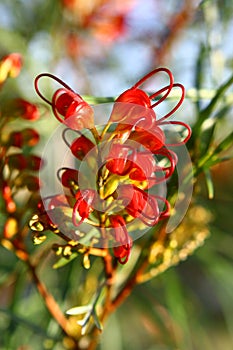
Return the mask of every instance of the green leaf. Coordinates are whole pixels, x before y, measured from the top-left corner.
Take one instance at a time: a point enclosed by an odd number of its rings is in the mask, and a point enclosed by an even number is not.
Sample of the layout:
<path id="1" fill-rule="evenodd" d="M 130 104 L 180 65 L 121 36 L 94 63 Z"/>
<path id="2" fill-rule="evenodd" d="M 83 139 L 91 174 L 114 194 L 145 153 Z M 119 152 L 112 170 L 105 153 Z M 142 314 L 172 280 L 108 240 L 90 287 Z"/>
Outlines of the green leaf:
<path id="1" fill-rule="evenodd" d="M 73 251 L 72 256 L 71 254 L 68 258 L 62 257 L 53 265 L 53 268 L 56 269 L 60 268 L 68 264 L 69 263 L 78 256 L 78 253 L 74 252 Z"/>
<path id="2" fill-rule="evenodd" d="M 100 321 L 95 309 L 94 309 L 92 313 L 93 318 L 96 326 L 98 329 L 102 331 L 103 327 Z"/>
<path id="3" fill-rule="evenodd" d="M 211 158 L 204 164 L 203 169 L 208 169 L 212 167 L 217 164 L 227 161 L 231 160 L 233 158 L 231 157 L 220 157 L 214 156 L 216 157 Z"/>
<path id="4" fill-rule="evenodd" d="M 217 154 L 223 151 L 225 151 L 231 147 L 232 145 L 233 147 L 233 130 L 227 137 L 223 139 L 215 149 L 214 154 Z"/>
<path id="5" fill-rule="evenodd" d="M 217 119 L 213 118 L 207 118 L 202 125 L 200 135 L 200 154 L 203 155 L 207 152 L 213 139 L 213 137 L 216 127 L 217 123 Z"/>
<path id="6" fill-rule="evenodd" d="M 187 313 L 185 302 L 185 298 L 183 294 L 183 287 L 180 280 L 178 275 L 174 269 L 171 269 L 161 276 L 163 281 L 166 288 L 166 301 L 169 313 L 175 322 L 179 325 L 182 330 L 183 335 L 181 339 L 179 336 L 176 340 L 177 344 L 177 349 L 184 350 L 191 349 L 192 347 L 191 341 L 191 337 L 189 325 L 189 316 Z"/>
<path id="7" fill-rule="evenodd" d="M 220 158 L 219 153 L 226 151 L 232 146 L 233 146 L 233 132 L 231 132 L 227 137 L 222 140 L 216 148 L 212 151 L 210 151 L 202 156 L 199 160 L 197 166 L 195 170 L 195 175 L 197 175 L 201 173 L 204 169 L 206 170 L 210 168 L 214 165 L 219 163 L 223 161 L 231 159 L 233 157 L 226 156 L 228 157 L 221 157 Z"/>
<path id="8" fill-rule="evenodd" d="M 208 194 L 209 199 L 213 199 L 214 195 L 214 185 L 212 180 L 211 173 L 209 169 L 207 169 L 203 172 L 205 173 L 205 177 L 207 186 Z"/>
<path id="9" fill-rule="evenodd" d="M 231 108 L 231 106 L 229 105 L 224 105 L 214 116 L 206 119 L 201 126 L 200 133 L 200 155 L 204 155 L 207 152 L 211 145 L 214 141 L 214 137 L 216 128 L 221 120 L 225 117 Z"/>
<path id="10" fill-rule="evenodd" d="M 220 86 L 215 95 L 207 106 L 207 107 L 202 110 L 199 115 L 199 117 L 196 123 L 193 128 L 193 131 L 197 134 L 199 134 L 199 131 L 201 126 L 206 119 L 210 117 L 220 100 L 223 96 L 226 91 L 233 83 L 233 76 L 231 76 L 225 83 Z"/>
<path id="11" fill-rule="evenodd" d="M 206 55 L 206 48 L 203 44 L 202 46 L 201 44 L 199 54 L 196 64 L 195 71 L 195 85 L 198 93 L 198 91 L 200 91 L 202 85 L 202 81 L 204 76 L 203 72 L 204 66 L 204 62 Z M 197 96 L 196 105 L 198 111 L 200 111 L 200 98 L 201 97 Z"/>
<path id="12" fill-rule="evenodd" d="M 215 95 L 206 108 L 201 111 L 201 113 L 200 117 L 205 120 L 212 113 L 220 99 L 224 94 L 229 87 L 233 84 L 233 76 L 231 76 L 226 82 L 220 86 Z"/>

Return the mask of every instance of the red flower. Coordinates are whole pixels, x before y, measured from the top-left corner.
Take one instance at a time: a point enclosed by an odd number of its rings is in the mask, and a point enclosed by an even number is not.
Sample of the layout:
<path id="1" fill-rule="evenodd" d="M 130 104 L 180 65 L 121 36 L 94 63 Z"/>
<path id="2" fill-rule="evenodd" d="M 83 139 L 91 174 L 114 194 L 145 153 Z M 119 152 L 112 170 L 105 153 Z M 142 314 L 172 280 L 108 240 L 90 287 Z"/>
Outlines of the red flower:
<path id="1" fill-rule="evenodd" d="M 166 119 L 176 112 L 183 102 L 185 94 L 185 90 L 182 84 L 174 83 L 174 79 L 172 74 L 168 68 L 157 68 L 143 77 L 132 87 L 124 92 L 116 99 L 110 119 L 113 122 L 119 123 L 115 129 L 116 137 L 124 137 L 124 141 L 129 137 L 131 129 L 135 128 L 137 132 L 141 128 L 150 132 L 153 134 L 154 129 L 159 126 L 170 124 L 183 126 L 188 131 L 187 135 L 183 140 L 171 145 L 173 146 L 177 146 L 187 142 L 191 135 L 191 128 L 186 124 L 179 121 L 166 121 Z M 169 78 L 169 84 L 149 96 L 144 91 L 139 88 L 145 81 L 160 72 L 165 72 Z M 177 104 L 166 114 L 158 120 L 156 119 L 156 115 L 153 109 L 154 108 L 168 97 L 173 88 L 179 88 L 181 91 L 181 96 Z M 158 100 L 153 103 L 153 99 L 158 98 Z M 140 106 L 145 107 L 143 109 L 138 106 Z"/>
<path id="2" fill-rule="evenodd" d="M 148 151 L 141 151 L 135 147 L 131 147 L 126 144 L 112 143 L 110 149 L 108 156 L 107 155 L 106 167 L 111 173 L 116 174 L 122 176 L 128 175 L 130 180 L 141 181 L 147 181 L 148 183 L 147 187 L 160 183 L 164 181 L 171 176 L 174 171 L 177 162 L 177 158 L 174 152 L 171 151 L 164 147 L 161 148 L 156 151 L 155 154 L 158 158 L 160 156 L 168 161 L 170 165 L 162 167 L 156 164 L 156 159 L 152 153 Z M 153 149 L 157 146 L 152 144 L 151 148 Z M 141 145 L 138 143 L 139 147 Z"/>
<path id="3" fill-rule="evenodd" d="M 78 226 L 83 223 L 84 220 L 88 218 L 90 213 L 93 211 L 93 207 L 92 207 L 95 196 L 95 191 L 90 189 L 87 189 L 83 191 L 78 191 L 75 196 L 76 200 L 76 202 L 73 208 L 72 221 L 75 226 Z M 77 221 L 77 217 L 76 219 L 77 211 L 81 219 L 78 223 Z"/>
<path id="4" fill-rule="evenodd" d="M 81 97 L 81 96 L 77 94 L 70 90 L 64 89 L 58 89 L 54 94 L 52 100 L 52 106 L 55 117 L 61 122 L 63 122 L 71 128 L 76 130 L 80 130 L 84 128 L 90 128 L 94 126 L 94 114 L 91 106 L 86 103 Z"/>
<path id="5" fill-rule="evenodd" d="M 37 76 L 35 80 L 35 87 L 36 91 L 41 98 L 46 102 L 51 105 L 55 116 L 59 121 L 65 124 L 72 129 L 76 130 L 80 130 L 84 128 L 89 128 L 89 129 L 94 127 L 94 114 L 93 110 L 90 105 L 83 100 L 80 95 L 76 93 L 67 85 L 63 81 L 56 77 L 51 74 L 44 73 Z M 51 78 L 63 86 L 63 88 L 56 90 L 52 97 L 52 101 L 50 101 L 42 95 L 39 89 L 38 85 L 39 81 L 43 77 L 47 77 Z"/>
<path id="6" fill-rule="evenodd" d="M 128 261 L 132 245 L 132 241 L 129 235 L 128 234 L 125 222 L 122 216 L 118 215 L 113 215 L 109 217 L 110 221 L 111 224 L 114 229 L 114 238 L 117 244 L 121 244 L 118 246 L 114 246 L 113 251 L 115 256 L 121 264 L 125 264 Z"/>
<path id="7" fill-rule="evenodd" d="M 115 102 L 114 105 L 113 110 L 110 117 L 110 121 L 117 124 L 115 131 L 116 138 L 120 138 L 124 141 L 128 138 L 133 128 L 137 129 L 140 128 L 147 130 L 153 128 L 156 122 L 156 117 L 155 112 L 151 109 L 145 107 L 138 104 L 129 103 L 125 103 Z"/>
<path id="8" fill-rule="evenodd" d="M 169 205 L 167 201 L 161 197 L 152 195 L 142 190 L 135 186 L 129 185 L 120 185 L 117 190 L 118 197 L 117 199 L 122 201 L 128 214 L 135 218 L 139 218 L 142 222 L 148 226 L 152 226 L 156 225 L 161 218 L 168 216 L 169 210 Z M 158 199 L 163 201 L 166 205 L 166 209 L 162 212 L 160 212 L 158 204 Z"/>
<path id="9" fill-rule="evenodd" d="M 164 100 L 169 94 L 173 86 L 173 79 L 174 81 L 171 71 L 166 68 L 158 68 L 149 73 L 141 79 L 132 87 L 124 92 L 117 98 L 115 102 L 122 102 L 128 104 L 140 105 L 146 108 L 150 108 L 150 109 L 156 105 Z M 148 79 L 159 72 L 163 72 L 167 73 L 169 77 L 170 83 L 169 85 L 162 89 L 161 89 L 154 94 L 150 96 L 149 96 L 142 90 L 138 88 L 141 85 Z M 119 122 L 124 121 L 125 117 L 125 113 L 119 113 L 114 114 L 113 112 L 113 118 L 116 119 L 112 121 L 117 121 Z M 167 90 L 166 94 L 162 97 L 156 103 L 152 105 L 150 101 L 158 95 Z"/>
<path id="10" fill-rule="evenodd" d="M 67 168 L 60 168 L 58 172 L 58 177 L 64 187 L 70 188 L 76 186 L 78 186 L 78 178 L 79 174 L 78 170 Z M 59 174 L 62 172 L 62 175 Z"/>
<path id="11" fill-rule="evenodd" d="M 33 129 L 29 128 L 27 128 L 21 131 L 16 131 L 11 133 L 9 141 L 12 146 L 16 147 L 21 148 L 24 146 L 28 146 L 32 147 L 36 145 L 39 141 L 40 137 L 39 133 Z"/>
<path id="12" fill-rule="evenodd" d="M 38 156 L 34 155 L 30 155 L 26 156 L 26 159 L 27 169 L 34 171 L 38 171 L 44 164 L 43 160 Z"/>
<path id="13" fill-rule="evenodd" d="M 145 107 L 150 108 L 151 106 L 151 101 L 148 95 L 142 90 L 135 88 L 131 88 L 122 93 L 116 100 L 115 102 L 119 102 L 135 104 L 144 106 Z"/>
<path id="14" fill-rule="evenodd" d="M 129 139 L 137 142 L 149 150 L 153 153 L 155 153 L 165 145 L 165 137 L 164 133 L 160 127 L 156 125 L 153 129 L 149 130 L 147 130 L 143 128 L 138 128 L 137 131 L 134 131 L 130 134 Z"/>
<path id="15" fill-rule="evenodd" d="M 132 151 L 132 148 L 126 145 L 118 143 L 112 143 L 110 149 L 109 153 L 107 157 L 106 168 L 112 173 L 119 175 L 124 175 L 129 171 L 129 167 L 127 163 L 129 155 L 129 151 Z"/>
<path id="16" fill-rule="evenodd" d="M 153 174 L 156 169 L 155 159 L 154 159 L 152 154 L 148 152 L 140 152 L 133 148 L 125 144 L 113 143 L 111 146 L 110 151 L 107 158 L 106 167 L 111 173 L 123 176 L 128 174 L 130 179 L 139 181 L 143 181 L 149 179 Z"/>
<path id="17" fill-rule="evenodd" d="M 25 174 L 25 176 L 23 176 L 23 181 L 22 185 L 27 187 L 28 190 L 32 192 L 37 191 L 39 190 L 40 186 L 40 182 L 38 177 L 37 176 Z"/>
<path id="18" fill-rule="evenodd" d="M 137 152 L 133 157 L 131 156 L 128 161 L 130 169 L 129 176 L 130 179 L 138 181 L 142 181 L 151 179 L 154 175 L 154 173 L 156 170 L 156 163 L 154 158 L 152 154 L 148 152 Z"/>
<path id="19" fill-rule="evenodd" d="M 6 163 L 10 168 L 15 169 L 22 170 L 26 169 L 34 171 L 38 171 L 43 164 L 43 162 L 41 158 L 35 155 L 28 155 L 26 156 L 20 153 L 16 153 L 16 154 L 9 155 L 6 159 Z"/>
<path id="20" fill-rule="evenodd" d="M 126 24 L 125 15 L 123 14 L 116 15 L 112 14 L 106 14 L 106 16 L 102 15 L 98 17 L 97 15 L 96 18 L 90 18 L 91 22 L 91 29 L 95 37 L 104 43 L 111 43 L 117 39 L 125 33 L 127 27 Z"/>
<path id="21" fill-rule="evenodd" d="M 79 160 L 83 160 L 83 159 L 87 154 L 94 146 L 94 145 L 86 136 L 82 135 L 79 137 L 74 141 L 73 142 L 70 147 L 71 151 L 75 157 L 79 159 Z"/>
<path id="22" fill-rule="evenodd" d="M 40 115 L 40 113 L 38 108 L 36 105 L 29 102 L 23 99 L 16 99 L 16 101 L 17 113 L 20 113 L 20 116 L 24 119 L 34 121 L 39 119 Z"/>
<path id="23" fill-rule="evenodd" d="M 35 82 L 36 90 L 43 100 L 50 104 L 57 119 L 76 131 L 78 135 L 73 142 L 69 142 L 65 132 L 70 132 L 69 128 L 64 130 L 62 137 L 72 153 L 78 160 L 76 169 L 64 168 L 59 169 L 57 175 L 66 192 L 69 188 L 70 194 L 62 197 L 56 196 L 50 200 L 48 209 L 52 211 L 55 207 L 70 206 L 72 211 L 72 224 L 77 227 L 84 222 L 93 226 L 98 230 L 98 242 L 106 238 L 104 227 L 111 229 L 110 237 L 114 239 L 115 246 L 113 250 L 114 255 L 120 263 L 124 264 L 128 261 L 132 245 L 132 239 L 128 233 L 126 223 L 131 225 L 136 218 L 149 228 L 170 215 L 170 206 L 167 200 L 161 196 L 152 194 L 153 187 L 169 179 L 174 172 L 178 161 L 177 154 L 169 147 L 183 145 L 189 138 L 191 134 L 190 127 L 179 121 L 168 122 L 167 118 L 173 114 L 180 106 L 184 98 L 184 86 L 175 83 L 171 72 L 166 68 L 158 68 L 148 74 L 140 80 L 132 87 L 119 96 L 113 106 L 109 122 L 99 136 L 97 129 L 91 130 L 92 135 L 90 139 L 79 131 L 82 128 L 93 128 L 93 113 L 91 108 L 82 98 L 59 79 L 49 74 L 43 74 L 37 77 Z M 166 73 L 169 80 L 168 84 L 149 96 L 140 88 L 148 79 L 160 72 Z M 180 88 L 181 96 L 176 105 L 158 120 L 154 108 L 167 98 L 173 88 Z M 63 87 L 55 91 L 51 102 L 42 95 L 38 88 L 38 80 L 44 76 L 52 78 L 62 85 Z M 170 143 L 168 140 L 168 133 L 161 128 L 168 124 L 182 126 L 187 132 L 181 141 L 178 132 Z"/>
<path id="24" fill-rule="evenodd" d="M 131 245 L 127 244 L 125 244 L 123 245 L 114 247 L 113 249 L 114 255 L 118 260 L 118 262 L 122 264 L 126 264 L 128 261 L 130 255 L 131 249 Z"/>
<path id="25" fill-rule="evenodd" d="M 27 168 L 27 161 L 26 156 L 20 153 L 16 153 L 16 154 L 9 155 L 6 159 L 6 164 L 12 169 L 14 169 L 23 170 Z"/>

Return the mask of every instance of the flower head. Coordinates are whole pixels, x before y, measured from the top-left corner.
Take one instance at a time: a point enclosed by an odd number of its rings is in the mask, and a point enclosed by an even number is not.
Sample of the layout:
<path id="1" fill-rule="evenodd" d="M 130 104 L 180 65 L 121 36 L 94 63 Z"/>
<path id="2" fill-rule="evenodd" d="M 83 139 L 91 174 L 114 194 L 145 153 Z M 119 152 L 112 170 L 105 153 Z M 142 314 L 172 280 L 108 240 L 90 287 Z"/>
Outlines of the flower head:
<path id="1" fill-rule="evenodd" d="M 81 130 L 84 128 L 92 128 L 94 125 L 94 115 L 93 110 L 90 105 L 83 100 L 80 95 L 76 93 L 66 84 L 58 78 L 51 74 L 44 73 L 37 76 L 35 80 L 35 88 L 39 96 L 47 103 L 51 106 L 54 114 L 58 121 L 66 125 L 72 129 L 77 130 Z M 39 80 L 44 77 L 48 77 L 54 80 L 63 86 L 55 91 L 52 97 L 52 101 L 48 100 L 40 91 L 39 86 Z"/>
<path id="2" fill-rule="evenodd" d="M 87 224 L 96 229 L 98 233 L 91 239 L 104 247 L 109 245 L 113 247 L 113 254 L 120 263 L 124 264 L 128 261 L 135 233 L 130 231 L 135 222 L 144 229 L 154 226 L 161 220 L 167 218 L 170 214 L 170 206 L 164 192 L 160 192 L 160 185 L 165 183 L 174 173 L 178 160 L 174 147 L 182 145 L 189 139 L 191 132 L 189 126 L 182 122 L 167 120 L 180 106 L 184 98 L 184 87 L 180 84 L 176 84 L 170 71 L 166 68 L 158 68 L 141 79 L 132 87 L 124 92 L 118 97 L 113 105 L 108 124 L 98 133 L 97 129 L 93 129 L 94 118 L 92 108 L 81 97 L 59 79 L 48 74 L 43 74 L 37 77 L 35 84 L 37 91 L 42 98 L 51 105 L 55 116 L 58 120 L 70 126 L 63 131 L 62 136 L 74 159 L 75 168 L 65 167 L 58 169 L 57 175 L 66 195 L 61 201 L 59 195 L 55 195 L 53 206 L 51 198 L 48 209 L 52 210 L 57 206 L 65 209 L 68 213 L 66 217 L 73 231 L 83 227 Z M 170 93 L 173 87 L 181 89 L 181 96 L 176 105 L 167 113 L 159 119 L 155 111 L 156 106 L 164 101 Z M 55 91 L 51 102 L 42 95 L 38 88 L 38 81 L 43 76 L 52 77 L 64 87 Z M 163 73 L 167 74 L 169 81 L 168 85 L 149 95 L 141 87 L 145 81 L 158 73 Z M 169 142 L 167 134 L 163 127 L 169 124 L 183 127 L 186 137 L 178 137 L 177 142 Z M 76 136 L 72 142 L 68 142 L 67 133 L 72 129 Z M 86 133 L 85 129 L 90 129 Z"/>

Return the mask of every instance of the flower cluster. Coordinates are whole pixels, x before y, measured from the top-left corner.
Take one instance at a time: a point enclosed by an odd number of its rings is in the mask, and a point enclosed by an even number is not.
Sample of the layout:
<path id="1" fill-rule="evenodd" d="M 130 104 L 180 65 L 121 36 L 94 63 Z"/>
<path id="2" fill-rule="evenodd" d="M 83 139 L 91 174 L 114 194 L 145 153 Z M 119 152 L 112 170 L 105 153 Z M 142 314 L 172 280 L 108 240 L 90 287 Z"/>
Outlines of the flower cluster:
<path id="1" fill-rule="evenodd" d="M 170 207 L 164 193 L 160 193 L 160 185 L 165 183 L 173 175 L 178 159 L 176 153 L 171 148 L 185 144 L 190 137 L 191 133 L 189 126 L 180 121 L 167 121 L 168 117 L 172 115 L 180 106 L 184 98 L 184 87 L 180 84 L 175 83 L 171 72 L 166 68 L 158 68 L 148 74 L 140 80 L 132 87 L 121 94 L 114 102 L 107 124 L 98 128 L 94 127 L 94 109 L 75 92 L 58 78 L 46 73 L 38 76 L 35 81 L 36 90 L 41 98 L 50 104 L 56 118 L 66 126 L 63 132 L 62 136 L 77 164 L 76 168 L 64 167 L 58 169 L 57 176 L 64 189 L 64 193 L 55 195 L 45 199 L 43 204 L 39 205 L 40 213 L 37 224 L 41 225 L 39 230 L 48 229 L 60 229 L 58 220 L 53 214 L 54 209 L 59 208 L 71 214 L 65 217 L 69 222 L 68 228 L 78 240 L 77 228 L 82 230 L 83 224 L 89 225 L 98 231 L 98 236 L 94 239 L 105 248 L 112 245 L 114 255 L 121 264 L 127 263 L 129 257 L 133 241 L 136 237 L 135 230 L 144 230 L 155 225 L 170 214 Z M 161 72 L 167 74 L 170 83 L 149 96 L 140 86 L 148 79 Z M 181 89 L 181 97 L 174 107 L 158 120 L 154 108 L 167 98 L 174 87 Z M 44 97 L 39 88 L 39 81 L 43 76 L 55 79 L 63 87 L 55 91 L 51 101 Z M 177 133 L 174 141 L 170 142 L 163 127 L 169 124 L 181 126 L 185 136 L 180 136 L 177 140 Z M 75 135 L 73 140 L 69 143 L 67 135 L 69 131 Z"/>
<path id="2" fill-rule="evenodd" d="M 106 0 L 102 1 L 94 0 L 90 2 L 79 0 L 61 0 L 62 8 L 62 14 L 65 22 L 71 23 L 72 30 L 66 31 L 67 27 L 63 28 L 62 37 L 64 37 L 64 45 L 68 54 L 71 59 L 76 59 L 82 56 L 92 57 L 93 55 L 98 56 L 98 55 L 102 56 L 105 51 L 103 48 L 113 44 L 115 41 L 120 39 L 125 36 L 129 29 L 128 22 L 128 15 L 135 5 L 135 0 L 126 0 L 123 2 L 119 0 L 110 1 Z M 93 43 L 97 49 L 92 51 Z"/>
<path id="3" fill-rule="evenodd" d="M 23 240 L 21 239 L 20 234 L 25 224 L 25 218 L 22 219 L 22 212 L 33 207 L 33 201 L 39 189 L 39 179 L 37 173 L 42 163 L 41 158 L 33 153 L 33 147 L 37 145 L 40 139 L 39 133 L 34 128 L 26 127 L 15 130 L 11 123 L 20 118 L 20 125 L 23 120 L 32 121 L 37 120 L 40 116 L 39 108 L 36 105 L 21 98 L 13 98 L 1 105 L 0 134 L 0 206 L 1 218 L 0 223 L 3 228 L 3 235 L 0 242 L 8 249 L 16 249 L 16 254 L 23 254 L 21 249 Z M 20 72 L 22 64 L 22 58 L 20 54 L 16 53 L 12 53 L 2 58 L 0 62 L 0 85 L 2 86 L 8 78 L 16 78 Z M 39 200 L 37 196 L 36 202 Z"/>

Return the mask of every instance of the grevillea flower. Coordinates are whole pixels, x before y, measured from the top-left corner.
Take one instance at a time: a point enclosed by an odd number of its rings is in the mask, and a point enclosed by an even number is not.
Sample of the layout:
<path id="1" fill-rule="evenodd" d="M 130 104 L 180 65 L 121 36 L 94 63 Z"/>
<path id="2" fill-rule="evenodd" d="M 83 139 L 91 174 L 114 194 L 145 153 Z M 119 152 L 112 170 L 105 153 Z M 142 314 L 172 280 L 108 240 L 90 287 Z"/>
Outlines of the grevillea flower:
<path id="1" fill-rule="evenodd" d="M 118 200 L 122 200 L 125 208 L 129 215 L 135 218 L 138 218 L 144 223 L 148 226 L 153 226 L 157 224 L 159 220 L 163 218 L 168 216 L 170 208 L 168 201 L 162 197 L 153 195 L 146 192 L 135 186 L 129 185 L 122 185 L 118 187 L 117 193 L 118 195 Z M 167 205 L 164 211 L 160 212 L 158 201 L 162 201 Z"/>
<path id="2" fill-rule="evenodd" d="M 122 216 L 118 215 L 113 215 L 109 217 L 110 221 L 111 224 L 114 230 L 114 233 L 116 241 L 119 245 L 113 248 L 114 254 L 115 256 L 121 264 L 125 264 L 128 261 L 132 245 L 132 240 L 129 235 L 127 229 L 126 224 Z"/>
<path id="3" fill-rule="evenodd" d="M 62 137 L 74 159 L 75 168 L 65 167 L 58 169 L 57 176 L 64 190 L 65 195 L 57 195 L 47 200 L 47 209 L 51 214 L 55 208 L 63 208 L 67 213 L 66 220 L 70 220 L 70 226 L 73 231 L 85 227 L 84 223 L 96 228 L 98 233 L 94 241 L 101 245 L 113 247 L 113 253 L 116 259 L 123 265 L 128 261 L 134 238 L 134 233 L 130 231 L 135 221 L 143 230 L 156 224 L 170 215 L 170 205 L 163 192 L 159 193 L 160 185 L 165 183 L 174 173 L 178 160 L 174 148 L 187 142 L 191 134 L 190 127 L 183 122 L 167 120 L 180 106 L 184 98 L 184 89 L 182 85 L 175 83 L 171 72 L 166 68 L 158 68 L 141 79 L 132 87 L 124 92 L 115 100 L 107 125 L 99 132 L 94 127 L 93 109 L 80 96 L 59 79 L 49 74 L 42 74 L 37 77 L 35 83 L 36 90 L 43 100 L 50 104 L 56 118 L 69 127 L 62 132 Z M 150 95 L 140 88 L 145 81 L 158 73 L 164 73 L 168 75 L 169 84 Z M 174 87 L 181 90 L 181 97 L 173 108 L 158 120 L 155 108 L 168 97 Z M 51 103 L 39 92 L 38 82 L 41 77 L 50 77 L 63 86 L 53 94 Z M 176 140 L 170 143 L 164 126 L 169 125 L 182 127 L 186 135 L 182 136 L 176 132 Z M 75 136 L 70 143 L 68 135 L 70 132 Z"/>
<path id="4" fill-rule="evenodd" d="M 137 142 L 141 145 L 142 145 L 146 148 L 153 153 L 155 153 L 165 145 L 165 137 L 164 133 L 160 127 L 156 125 L 153 129 L 153 133 L 147 130 L 138 128 L 136 132 L 134 131 L 130 133 L 129 139 Z"/>
<path id="5" fill-rule="evenodd" d="M 153 177 L 157 169 L 156 165 L 156 161 L 152 154 L 148 152 L 137 152 L 135 156 L 128 160 L 130 170 L 129 173 L 129 178 L 133 180 L 142 181 L 149 179 Z"/>
<path id="6" fill-rule="evenodd" d="M 105 158 L 107 159 L 106 166 L 109 171 L 115 174 L 120 175 L 125 175 L 130 169 L 130 167 L 128 163 L 128 157 L 129 157 L 133 154 L 132 158 L 133 157 L 134 157 L 134 152 L 131 147 L 128 146 L 123 144 L 123 145 L 119 143 L 112 143 L 111 146 L 108 156 Z M 133 153 L 128 153 L 132 151 Z"/>
<path id="7" fill-rule="evenodd" d="M 111 173 L 119 175 L 124 176 L 128 174 L 130 179 L 133 179 L 139 181 L 143 181 L 148 179 L 153 176 L 153 174 L 157 169 L 155 160 L 152 154 L 148 152 L 136 152 L 134 148 L 126 145 L 117 143 L 113 143 L 107 158 L 106 167 Z"/>
<path id="8" fill-rule="evenodd" d="M 12 169 L 16 169 L 21 170 L 21 171 L 25 169 L 33 171 L 37 171 L 41 168 L 43 164 L 43 160 L 38 156 L 30 154 L 31 155 L 26 155 L 19 153 L 14 153 L 16 154 L 12 154 L 6 157 L 5 163 Z"/>
<path id="9" fill-rule="evenodd" d="M 93 149 L 95 145 L 84 135 L 82 135 L 75 139 L 72 143 L 70 147 L 71 151 L 75 157 L 81 160 L 86 156 L 89 151 Z"/>
<path id="10" fill-rule="evenodd" d="M 35 130 L 31 128 L 26 128 L 21 131 L 15 131 L 11 133 L 9 137 L 9 141 L 7 142 L 11 143 L 9 144 L 15 147 L 21 148 L 24 146 L 28 146 L 32 147 L 36 145 L 39 141 L 40 137 L 38 132 Z"/>
<path id="11" fill-rule="evenodd" d="M 35 80 L 35 88 L 39 96 L 46 102 L 51 105 L 55 116 L 59 121 L 65 124 L 72 129 L 77 130 L 81 130 L 84 128 L 92 128 L 94 125 L 94 115 L 93 110 L 90 105 L 83 100 L 80 95 L 76 93 L 66 84 L 58 78 L 48 73 L 44 73 L 37 76 Z M 52 101 L 49 100 L 42 95 L 39 89 L 39 80 L 44 77 L 48 77 L 53 79 L 63 86 L 63 87 L 56 90 L 52 97 Z"/>
<path id="12" fill-rule="evenodd" d="M 39 119 L 40 117 L 40 113 L 38 107 L 34 104 L 29 102 L 29 101 L 22 99 L 17 99 L 15 100 L 16 110 L 20 117 L 26 120 L 34 121 Z"/>
<path id="13" fill-rule="evenodd" d="M 78 182 L 78 178 L 79 174 L 78 170 L 67 168 L 60 168 L 58 172 L 58 177 L 64 187 L 71 188 L 69 189 L 76 188 L 77 190 Z M 62 173 L 62 174 L 59 173 L 63 172 Z"/>
<path id="14" fill-rule="evenodd" d="M 95 196 L 95 191 L 94 191 L 90 189 L 86 189 L 83 193 L 80 191 L 77 192 L 75 196 L 76 201 L 73 210 L 72 221 L 75 226 L 79 226 L 83 221 L 89 217 L 89 215 L 93 210 L 93 206 L 92 206 Z M 77 220 L 77 212 L 81 218 L 78 222 Z"/>
<path id="15" fill-rule="evenodd" d="M 182 84 L 174 83 L 174 79 L 172 73 L 166 68 L 158 68 L 149 73 L 141 79 L 131 88 L 122 93 L 116 100 L 116 104 L 113 109 L 110 119 L 113 122 L 118 123 L 116 130 L 116 137 L 120 137 L 118 135 L 122 129 L 126 132 L 127 128 L 131 130 L 140 128 L 153 134 L 155 128 L 170 124 L 182 126 L 183 128 L 187 130 L 187 136 L 181 141 L 174 145 L 181 145 L 187 142 L 191 135 L 191 130 L 188 125 L 180 121 L 167 121 L 166 119 L 170 117 L 180 107 L 183 102 L 185 94 L 185 90 Z M 151 95 L 147 95 L 144 91 L 139 88 L 145 81 L 160 72 L 166 72 L 169 78 L 169 85 L 162 88 Z M 157 120 L 154 108 L 157 106 L 167 98 L 171 92 L 173 88 L 179 88 L 181 91 L 181 95 L 179 100 L 173 108 L 161 118 Z M 134 105 L 143 106 L 147 109 L 144 111 L 138 108 Z M 157 98 L 156 102 L 152 101 Z"/>

